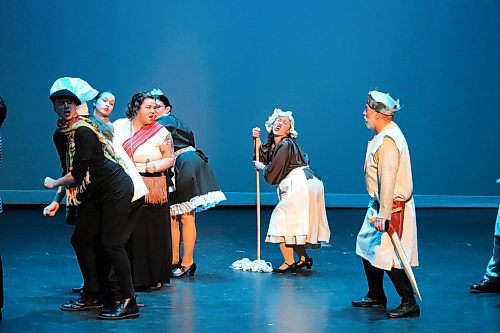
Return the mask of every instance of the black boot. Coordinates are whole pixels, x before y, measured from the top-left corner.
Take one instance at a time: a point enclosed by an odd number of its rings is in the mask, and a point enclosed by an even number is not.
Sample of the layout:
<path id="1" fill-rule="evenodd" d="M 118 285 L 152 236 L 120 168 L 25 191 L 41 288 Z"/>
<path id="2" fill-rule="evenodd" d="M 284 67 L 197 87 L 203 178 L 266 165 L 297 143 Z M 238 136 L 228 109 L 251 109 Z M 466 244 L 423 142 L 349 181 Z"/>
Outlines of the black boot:
<path id="1" fill-rule="evenodd" d="M 139 317 L 140 313 L 135 298 L 126 298 L 120 302 L 120 304 L 116 307 L 114 311 L 108 312 L 102 312 L 98 317 L 99 319 L 110 320 L 118 320 L 130 318 L 134 318 Z"/>
<path id="2" fill-rule="evenodd" d="M 102 301 L 100 297 L 95 295 L 89 295 L 81 294 L 76 300 L 72 300 L 67 303 L 61 305 L 60 309 L 63 311 L 79 311 L 88 310 L 94 308 L 102 308 Z"/>
<path id="3" fill-rule="evenodd" d="M 483 279 L 483 280 L 476 284 L 474 284 L 470 285 L 470 292 L 475 293 L 500 293 L 500 283 L 491 282 L 491 281 Z"/>
<path id="4" fill-rule="evenodd" d="M 411 300 L 411 301 L 402 302 L 398 307 L 388 312 L 388 317 L 393 318 L 417 317 L 421 316 L 420 315 L 420 310 L 419 306 L 415 300 Z"/>

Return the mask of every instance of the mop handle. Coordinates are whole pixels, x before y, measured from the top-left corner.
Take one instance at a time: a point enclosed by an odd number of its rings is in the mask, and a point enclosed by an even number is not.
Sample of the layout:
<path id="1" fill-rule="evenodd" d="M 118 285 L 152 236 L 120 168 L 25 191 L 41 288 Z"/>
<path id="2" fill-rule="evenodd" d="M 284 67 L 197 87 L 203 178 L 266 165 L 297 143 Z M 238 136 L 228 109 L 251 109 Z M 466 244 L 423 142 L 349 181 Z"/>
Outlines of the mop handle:
<path id="1" fill-rule="evenodd" d="M 261 260 L 260 249 L 260 214 L 261 216 L 260 211 L 261 210 L 260 203 L 260 177 L 259 172 L 260 171 L 256 170 L 256 192 L 257 214 L 257 260 Z M 255 149 L 256 161 L 259 162 L 259 149 L 261 144 L 260 142 L 260 138 L 255 138 Z"/>

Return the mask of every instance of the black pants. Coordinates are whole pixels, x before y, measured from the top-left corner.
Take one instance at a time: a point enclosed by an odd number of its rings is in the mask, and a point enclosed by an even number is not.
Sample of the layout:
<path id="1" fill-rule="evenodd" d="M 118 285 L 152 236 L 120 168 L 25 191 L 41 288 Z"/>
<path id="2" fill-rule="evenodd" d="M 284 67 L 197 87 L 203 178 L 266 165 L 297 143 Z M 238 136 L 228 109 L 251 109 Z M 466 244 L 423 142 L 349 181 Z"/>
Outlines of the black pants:
<path id="1" fill-rule="evenodd" d="M 133 185 L 129 176 L 121 177 L 120 182 L 115 182 L 115 186 L 109 188 L 106 194 L 101 196 L 97 199 L 91 197 L 83 202 L 79 208 L 77 224 L 71 238 L 71 243 L 75 251 L 84 281 L 84 294 L 99 294 L 107 291 L 103 285 L 105 279 L 109 274 L 111 265 L 113 266 L 118 282 L 122 299 L 134 297 L 129 259 L 125 247 L 138 220 L 129 218 L 129 214 L 133 216 L 135 206 L 131 205 L 131 200 L 133 196 Z"/>
<path id="2" fill-rule="evenodd" d="M 369 289 L 367 296 L 387 304 L 387 299 L 383 287 L 383 282 L 384 272 L 386 272 L 394 285 L 398 294 L 401 298 L 403 302 L 414 301 L 415 299 L 411 284 L 406 274 L 403 269 L 399 269 L 393 268 L 389 271 L 382 270 L 371 265 L 370 262 L 363 258 L 362 259 Z"/>

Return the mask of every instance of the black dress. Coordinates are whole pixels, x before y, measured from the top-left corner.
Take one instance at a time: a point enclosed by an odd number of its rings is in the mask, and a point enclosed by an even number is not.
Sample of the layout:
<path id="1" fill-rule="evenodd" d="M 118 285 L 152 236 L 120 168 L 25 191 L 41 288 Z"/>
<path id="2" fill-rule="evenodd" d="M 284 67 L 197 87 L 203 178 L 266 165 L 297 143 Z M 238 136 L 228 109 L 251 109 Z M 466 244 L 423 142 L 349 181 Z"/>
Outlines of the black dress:
<path id="1" fill-rule="evenodd" d="M 168 177 L 172 179 L 174 190 L 170 196 L 170 212 L 171 216 L 181 215 L 193 211 L 200 212 L 213 207 L 221 201 L 227 199 L 220 188 L 208 163 L 208 158 L 204 155 L 202 151 L 195 149 L 195 143 L 194 134 L 188 126 L 182 120 L 171 114 L 161 117 L 157 119 L 158 123 L 166 127 L 172 136 L 174 145 L 174 151 L 176 158 L 172 177 Z"/>

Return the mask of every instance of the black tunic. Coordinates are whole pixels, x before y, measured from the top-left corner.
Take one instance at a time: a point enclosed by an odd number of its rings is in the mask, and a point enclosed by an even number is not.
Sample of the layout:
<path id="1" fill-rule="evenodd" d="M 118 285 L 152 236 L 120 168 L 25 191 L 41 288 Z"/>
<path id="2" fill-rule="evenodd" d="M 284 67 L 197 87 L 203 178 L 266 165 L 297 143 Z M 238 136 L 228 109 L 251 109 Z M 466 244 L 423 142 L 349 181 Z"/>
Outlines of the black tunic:
<path id="1" fill-rule="evenodd" d="M 278 184 L 294 169 L 298 167 L 307 166 L 309 162 L 307 157 L 302 152 L 295 139 L 287 137 L 281 140 L 278 144 L 273 147 L 270 143 L 263 144 L 260 149 L 259 157 L 261 162 L 267 165 L 265 169 L 264 176 L 266 180 L 269 184 Z"/>
<path id="2" fill-rule="evenodd" d="M 75 132 L 75 155 L 73 159 L 73 168 L 71 172 L 77 183 L 80 184 L 88 171 L 90 175 L 90 182 L 87 186 L 86 192 L 92 195 L 93 199 L 98 200 L 104 199 L 115 185 L 119 187 L 118 179 L 124 178 L 124 173 L 128 177 L 123 169 L 116 163 L 110 160 L 104 156 L 102 145 L 99 141 L 96 135 L 91 129 L 84 127 L 79 127 Z"/>

